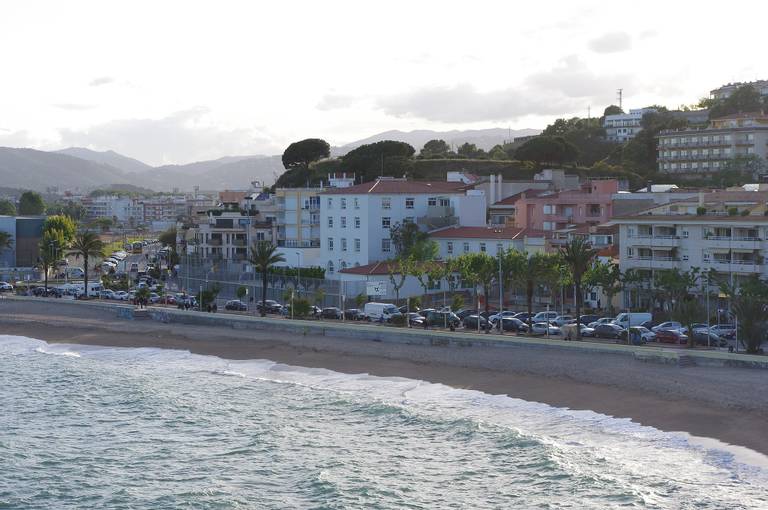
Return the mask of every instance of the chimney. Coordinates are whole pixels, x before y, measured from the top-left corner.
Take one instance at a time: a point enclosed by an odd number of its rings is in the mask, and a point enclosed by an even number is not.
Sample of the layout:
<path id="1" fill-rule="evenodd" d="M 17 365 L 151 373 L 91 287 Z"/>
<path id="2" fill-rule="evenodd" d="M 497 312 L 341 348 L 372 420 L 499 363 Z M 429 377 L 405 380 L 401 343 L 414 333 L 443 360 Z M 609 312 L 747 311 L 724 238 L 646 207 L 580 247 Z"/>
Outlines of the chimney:
<path id="1" fill-rule="evenodd" d="M 650 180 L 648 180 L 646 185 L 648 194 L 649 193 L 653 192 L 652 191 L 653 182 Z"/>
<path id="2" fill-rule="evenodd" d="M 497 185 L 497 201 L 501 201 L 504 197 L 503 196 L 503 186 L 502 188 L 503 178 L 501 172 L 497 177 L 498 180 Z"/>
<path id="3" fill-rule="evenodd" d="M 496 176 L 494 174 L 490 174 L 489 178 L 490 178 L 489 198 L 488 199 L 490 204 L 492 204 L 496 202 L 495 195 L 496 197 L 495 186 L 495 180 Z"/>

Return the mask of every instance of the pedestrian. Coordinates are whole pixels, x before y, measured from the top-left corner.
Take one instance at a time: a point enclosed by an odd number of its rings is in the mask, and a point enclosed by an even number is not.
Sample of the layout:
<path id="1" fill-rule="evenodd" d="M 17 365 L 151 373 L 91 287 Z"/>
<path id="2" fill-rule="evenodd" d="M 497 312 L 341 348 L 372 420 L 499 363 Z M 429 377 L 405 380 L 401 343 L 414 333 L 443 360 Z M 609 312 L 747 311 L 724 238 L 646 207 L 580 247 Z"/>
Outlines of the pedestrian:
<path id="1" fill-rule="evenodd" d="M 213 313 L 216 313 L 217 311 L 217 305 L 215 302 L 212 307 Z"/>

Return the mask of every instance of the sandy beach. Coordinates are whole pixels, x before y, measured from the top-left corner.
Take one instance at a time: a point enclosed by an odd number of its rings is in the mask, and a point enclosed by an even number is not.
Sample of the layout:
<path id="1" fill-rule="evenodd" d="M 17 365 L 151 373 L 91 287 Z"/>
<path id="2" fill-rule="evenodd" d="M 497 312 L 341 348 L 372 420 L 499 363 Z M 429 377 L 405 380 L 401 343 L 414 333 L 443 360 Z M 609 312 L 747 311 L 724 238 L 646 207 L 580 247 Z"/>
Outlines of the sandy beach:
<path id="1" fill-rule="evenodd" d="M 0 334 L 27 336 L 52 342 L 124 347 L 154 347 L 183 350 L 230 359 L 266 359 L 287 364 L 309 367 L 320 367 L 346 373 L 367 373 L 380 376 L 401 376 L 545 403 L 560 407 L 589 410 L 617 417 L 622 417 L 666 431 L 681 431 L 752 449 L 768 455 L 768 436 L 764 429 L 768 419 L 768 372 L 759 369 L 691 367 L 646 363 L 609 354 L 478 347 L 464 348 L 411 345 L 306 335 L 284 335 L 274 332 L 166 324 L 150 321 L 128 321 L 116 319 L 108 311 L 81 306 L 5 301 L 0 304 Z"/>

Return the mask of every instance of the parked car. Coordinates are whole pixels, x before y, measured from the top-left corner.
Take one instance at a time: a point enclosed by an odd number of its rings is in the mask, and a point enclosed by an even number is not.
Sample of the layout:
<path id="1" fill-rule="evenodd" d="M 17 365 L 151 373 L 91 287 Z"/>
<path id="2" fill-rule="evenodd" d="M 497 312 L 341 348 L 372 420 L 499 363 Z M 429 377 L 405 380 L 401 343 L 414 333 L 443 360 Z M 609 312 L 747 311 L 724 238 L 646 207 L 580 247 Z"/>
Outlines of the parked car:
<path id="1" fill-rule="evenodd" d="M 155 304 L 159 303 L 162 299 L 160 295 L 154 292 L 150 293 L 149 301 L 150 303 Z"/>
<path id="2" fill-rule="evenodd" d="M 256 303 L 257 310 L 261 312 L 263 309 L 267 313 L 281 313 L 283 309 L 283 305 L 282 305 L 276 301 L 272 300 L 265 300 L 262 304 L 261 300 Z"/>
<path id="3" fill-rule="evenodd" d="M 560 328 L 563 336 L 567 340 L 572 340 L 577 338 L 576 330 L 577 326 L 575 322 L 568 324 L 564 325 Z M 595 330 L 584 324 L 579 324 L 578 326 L 580 330 L 581 337 L 595 337 Z"/>
<path id="4" fill-rule="evenodd" d="M 353 308 L 344 310 L 345 320 L 364 320 L 365 316 L 362 310 L 357 308 Z"/>
<path id="5" fill-rule="evenodd" d="M 426 315 L 425 320 L 429 326 L 443 327 L 450 326 L 457 327 L 460 325 L 461 321 L 458 316 L 452 312 L 438 311 L 431 311 Z"/>
<path id="6" fill-rule="evenodd" d="M 555 311 L 541 311 L 543 312 L 536 313 L 533 318 L 533 322 L 548 322 L 553 320 L 558 317 L 559 313 Z"/>
<path id="7" fill-rule="evenodd" d="M 621 332 L 625 329 L 617 324 L 611 323 L 597 325 L 594 329 L 594 336 L 598 338 L 612 338 L 616 339 L 620 338 Z"/>
<path id="8" fill-rule="evenodd" d="M 109 289 L 106 289 L 101 291 L 99 297 L 103 299 L 115 299 L 115 292 Z"/>
<path id="9" fill-rule="evenodd" d="M 112 299 L 118 300 L 122 300 L 124 301 L 129 299 L 129 293 L 125 291 L 116 291 L 112 293 L 114 294 L 113 295 Z"/>
<path id="10" fill-rule="evenodd" d="M 522 312 L 515 314 L 513 317 L 527 323 L 529 318 L 530 317 L 534 315 L 535 314 L 530 314 L 527 312 Z"/>
<path id="11" fill-rule="evenodd" d="M 656 341 L 661 343 L 684 344 L 688 342 L 688 336 L 682 333 L 679 330 L 671 329 L 656 330 Z"/>
<path id="12" fill-rule="evenodd" d="M 652 320 L 652 314 L 645 312 L 625 312 L 617 315 L 613 322 L 625 329 L 634 326 L 642 325 L 644 322 Z"/>
<path id="13" fill-rule="evenodd" d="M 462 321 L 467 317 L 474 314 L 477 314 L 477 310 L 469 309 L 463 309 L 458 311 L 457 310 L 456 314 Z"/>
<path id="14" fill-rule="evenodd" d="M 420 308 L 417 306 L 402 305 L 397 309 L 401 312 L 399 313 L 405 314 L 409 312 L 419 312 Z"/>
<path id="15" fill-rule="evenodd" d="M 465 328 L 469 330 L 478 330 L 478 319 L 480 323 L 479 328 L 482 330 L 488 329 L 490 326 L 490 322 L 482 316 L 476 314 L 472 314 L 464 317 L 462 322 Z"/>
<path id="16" fill-rule="evenodd" d="M 517 313 L 518 312 L 508 311 L 501 311 L 503 312 L 493 314 L 488 318 L 492 323 L 496 323 L 496 322 L 499 318 L 500 317 L 509 318 L 513 318 Z"/>
<path id="17" fill-rule="evenodd" d="M 580 318 L 580 323 L 588 326 L 593 322 L 597 321 L 601 318 L 600 317 L 599 315 L 587 314 L 589 315 L 581 315 Z"/>
<path id="18" fill-rule="evenodd" d="M 390 303 L 384 303 L 371 302 L 366 303 L 363 310 L 367 320 L 372 321 L 388 321 L 395 316 L 402 315 L 396 306 Z"/>
<path id="19" fill-rule="evenodd" d="M 224 310 L 241 311 L 247 311 L 247 304 L 240 300 L 230 300 L 225 303 Z"/>
<path id="20" fill-rule="evenodd" d="M 523 333 L 527 333 L 529 328 L 527 324 L 520 320 L 513 317 L 504 317 L 502 320 L 502 329 L 505 331 L 511 331 Z M 498 327 L 498 324 L 495 325 Z"/>
<path id="21" fill-rule="evenodd" d="M 416 312 L 408 312 L 407 315 L 409 323 L 412 327 L 422 327 L 425 319 L 423 316 Z"/>
<path id="22" fill-rule="evenodd" d="M 561 329 L 558 327 L 547 322 L 534 322 L 532 325 L 531 334 L 536 335 L 542 335 L 557 336 L 561 334 Z"/>
<path id="23" fill-rule="evenodd" d="M 604 317 L 596 320 L 587 324 L 589 328 L 595 328 L 597 325 L 602 324 L 606 324 L 613 323 L 614 319 L 615 318 L 608 317 Z"/>
<path id="24" fill-rule="evenodd" d="M 633 326 L 627 330 L 623 330 L 620 335 L 620 339 L 628 343 L 632 343 L 635 345 L 639 345 L 654 341 L 656 340 L 656 334 L 644 326 Z"/>
<path id="25" fill-rule="evenodd" d="M 654 332 L 657 332 L 661 330 L 674 330 L 682 332 L 684 328 L 680 322 L 674 321 L 667 321 L 660 324 L 650 329 Z"/>
<path id="26" fill-rule="evenodd" d="M 558 316 L 551 320 L 551 322 L 559 327 L 561 327 L 573 321 L 574 321 L 574 317 L 570 315 L 560 315 L 562 316 Z"/>
<path id="27" fill-rule="evenodd" d="M 735 326 L 731 324 L 719 324 L 710 326 L 710 332 L 722 338 L 732 338 L 735 336 L 736 330 Z"/>
<path id="28" fill-rule="evenodd" d="M 695 344 L 704 346 L 721 347 L 727 347 L 729 344 L 726 338 L 721 337 L 716 334 L 706 330 L 698 330 L 694 329 L 693 333 L 693 337 Z"/>
<path id="29" fill-rule="evenodd" d="M 321 309 L 320 316 L 325 319 L 342 319 L 342 310 L 336 307 L 329 307 Z"/>
<path id="30" fill-rule="evenodd" d="M 436 309 L 432 308 L 424 308 L 426 309 L 422 309 L 418 310 L 418 313 L 424 317 L 426 317 L 428 313 L 432 312 L 437 311 Z"/>

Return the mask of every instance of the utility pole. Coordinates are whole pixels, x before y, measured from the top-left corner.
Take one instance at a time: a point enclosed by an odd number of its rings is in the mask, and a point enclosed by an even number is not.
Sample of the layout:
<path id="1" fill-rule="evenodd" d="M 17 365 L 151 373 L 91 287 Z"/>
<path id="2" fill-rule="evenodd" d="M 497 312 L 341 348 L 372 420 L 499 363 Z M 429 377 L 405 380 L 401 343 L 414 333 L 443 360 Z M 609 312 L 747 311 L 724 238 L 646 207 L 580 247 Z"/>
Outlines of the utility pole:
<path id="1" fill-rule="evenodd" d="M 622 108 L 623 92 L 623 88 L 619 88 L 618 90 L 617 88 L 617 94 L 618 104 L 619 108 Z"/>

